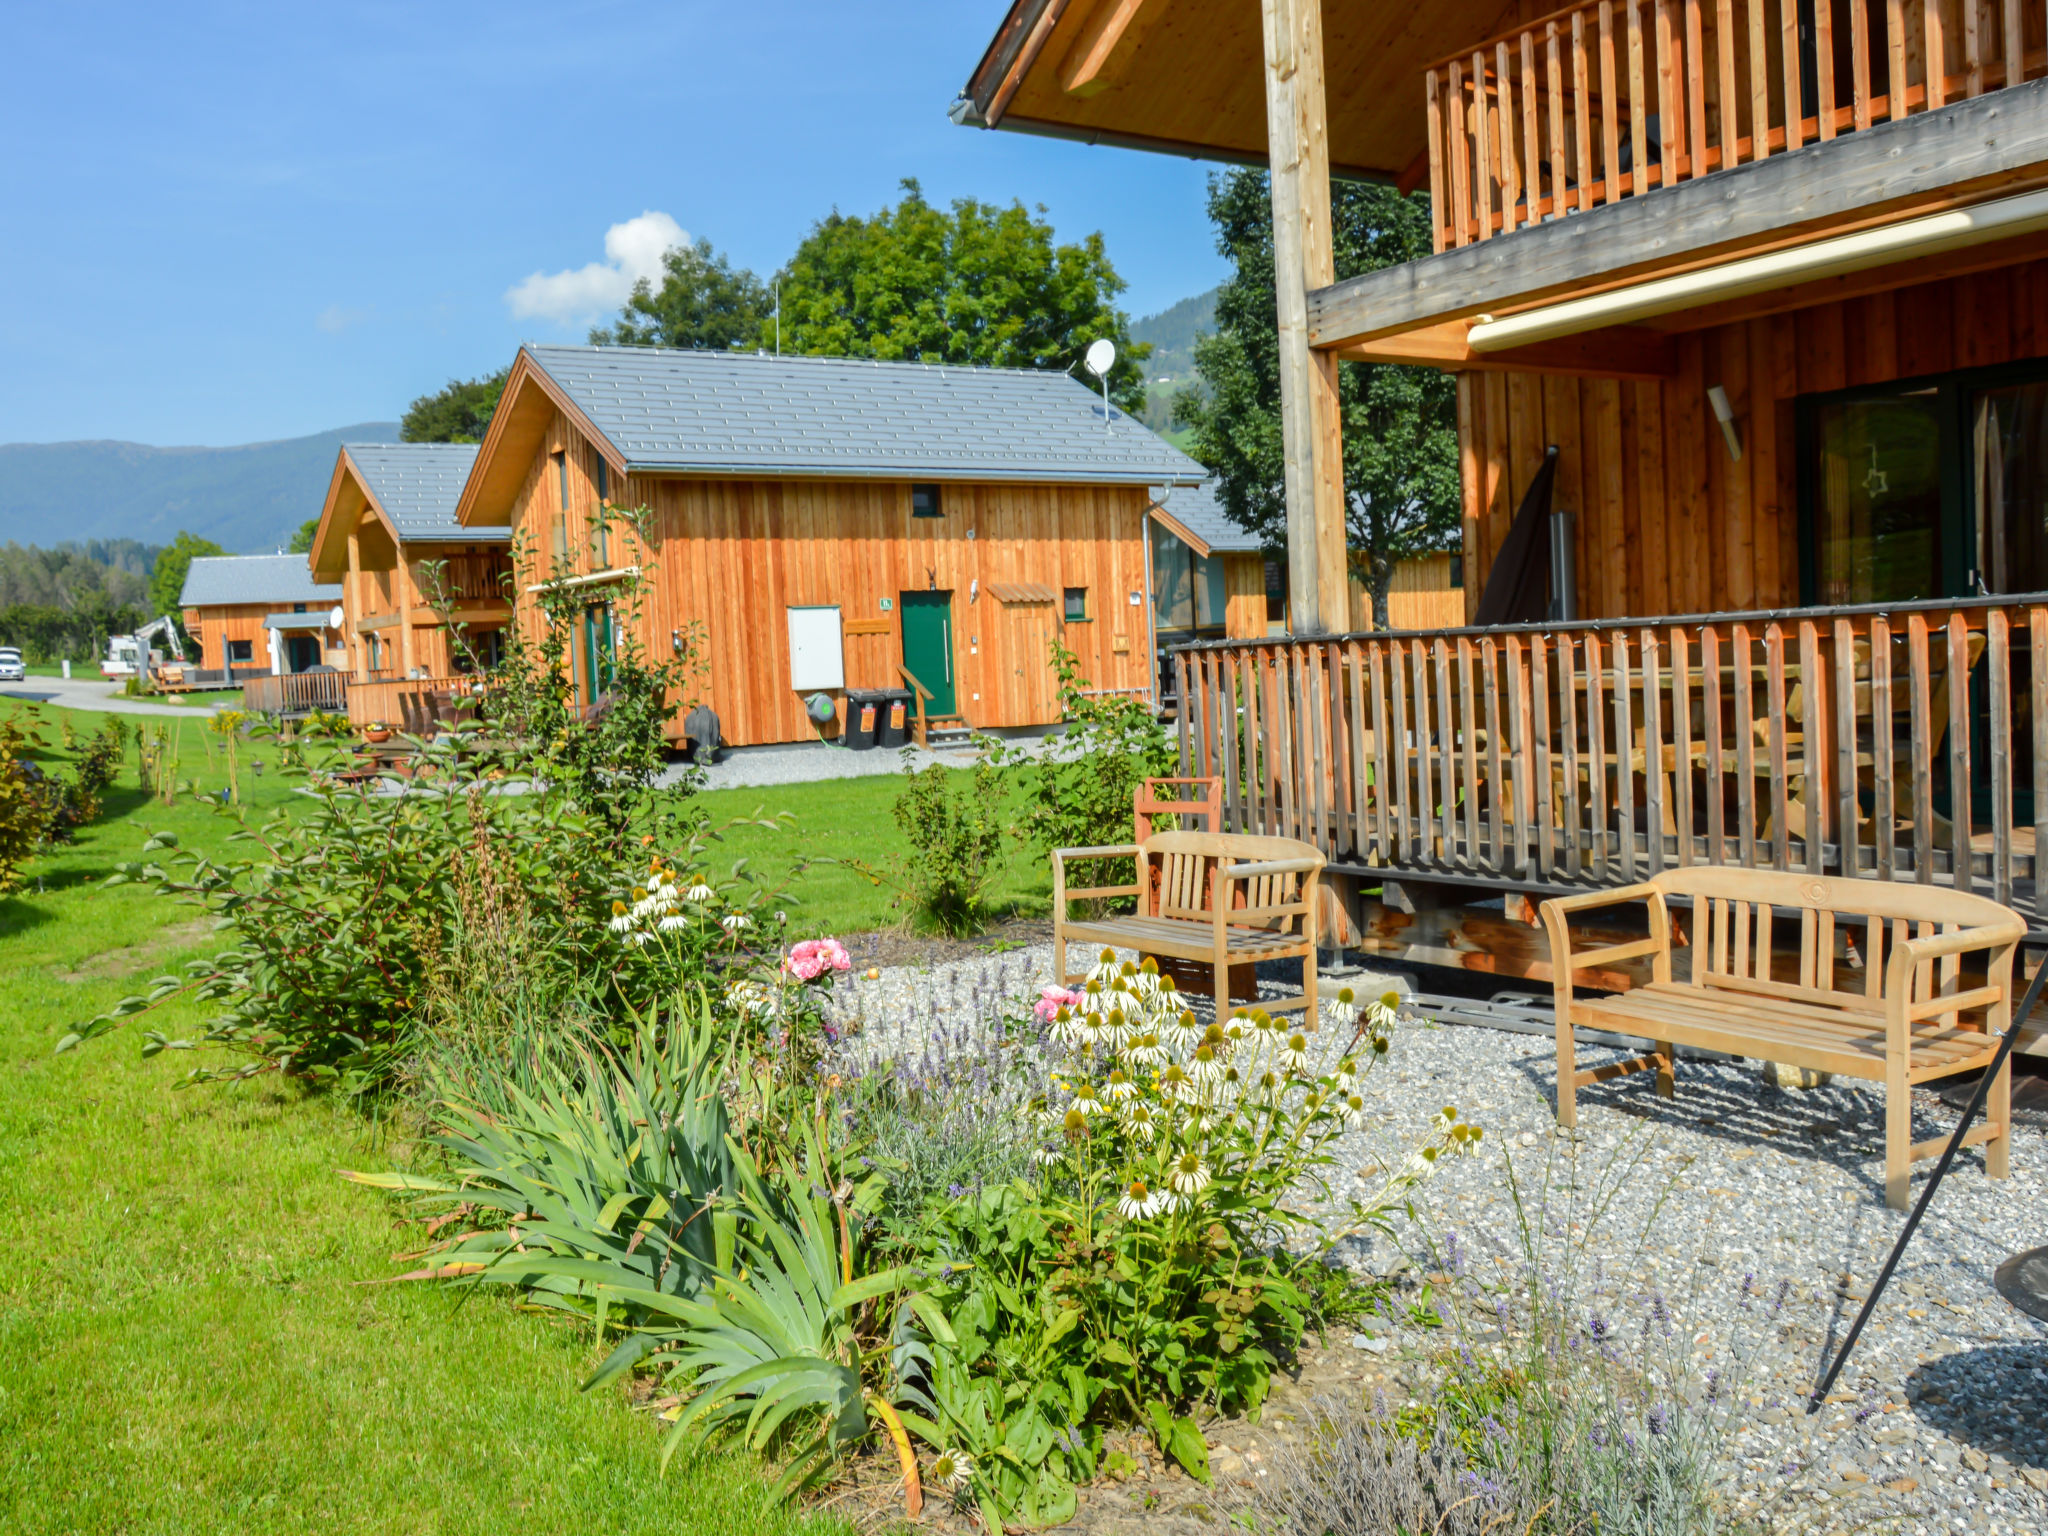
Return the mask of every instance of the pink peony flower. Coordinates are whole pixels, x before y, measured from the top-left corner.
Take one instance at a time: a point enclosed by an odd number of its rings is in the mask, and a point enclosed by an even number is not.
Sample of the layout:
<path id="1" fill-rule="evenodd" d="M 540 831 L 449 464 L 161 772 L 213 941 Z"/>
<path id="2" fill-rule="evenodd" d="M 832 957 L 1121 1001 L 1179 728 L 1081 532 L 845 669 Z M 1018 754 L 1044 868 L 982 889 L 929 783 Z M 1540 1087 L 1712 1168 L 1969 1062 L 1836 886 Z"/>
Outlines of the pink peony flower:
<path id="1" fill-rule="evenodd" d="M 804 940 L 792 947 L 782 964 L 784 972 L 803 981 L 815 980 L 827 971 L 841 972 L 851 969 L 850 957 L 842 944 L 835 939 Z"/>
<path id="2" fill-rule="evenodd" d="M 1079 1007 L 1084 999 L 1082 993 L 1068 990 L 1056 985 L 1048 985 L 1042 988 L 1040 999 L 1034 1006 L 1034 1014 L 1041 1023 L 1050 1024 L 1054 1021 L 1061 1007 Z"/>

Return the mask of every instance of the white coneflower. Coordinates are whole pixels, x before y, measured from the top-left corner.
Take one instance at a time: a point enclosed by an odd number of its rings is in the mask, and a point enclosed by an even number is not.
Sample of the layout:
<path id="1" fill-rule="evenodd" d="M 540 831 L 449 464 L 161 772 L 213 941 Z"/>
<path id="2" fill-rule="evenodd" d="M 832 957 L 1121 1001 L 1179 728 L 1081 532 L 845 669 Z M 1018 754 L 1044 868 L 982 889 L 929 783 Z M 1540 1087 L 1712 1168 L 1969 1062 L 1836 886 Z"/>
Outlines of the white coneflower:
<path id="1" fill-rule="evenodd" d="M 1198 1095 L 1198 1086 L 1188 1070 L 1177 1063 L 1170 1063 L 1158 1074 L 1158 1086 L 1162 1095 L 1170 1099 L 1191 1099 Z"/>
<path id="2" fill-rule="evenodd" d="M 1065 1162 L 1064 1154 L 1056 1148 L 1042 1146 L 1033 1153 L 1034 1161 L 1041 1167 L 1054 1167 L 1063 1166 Z"/>
<path id="3" fill-rule="evenodd" d="M 973 1460 L 966 1452 L 955 1449 L 946 1449 L 933 1461 L 931 1468 L 931 1476 L 933 1481 L 950 1490 L 956 1490 L 967 1485 L 974 1475 L 975 1467 Z"/>
<path id="4" fill-rule="evenodd" d="M 1162 1036 L 1175 1050 L 1186 1051 L 1200 1041 L 1202 1033 L 1199 1023 L 1192 1011 L 1184 1010 L 1176 1014 L 1170 1014 L 1162 1021 L 1159 1032 Z"/>
<path id="5" fill-rule="evenodd" d="M 660 918 L 658 926 L 663 932 L 676 932 L 688 926 L 688 919 L 678 912 L 669 912 Z"/>
<path id="6" fill-rule="evenodd" d="M 1124 1058 L 1137 1065 L 1158 1065 L 1166 1060 L 1167 1053 L 1157 1032 L 1146 1031 L 1132 1036 L 1121 1050 Z"/>
<path id="7" fill-rule="evenodd" d="M 1140 1100 L 1124 1104 L 1119 1111 L 1119 1118 L 1127 1132 L 1142 1142 L 1148 1144 L 1154 1139 L 1157 1131 L 1157 1121 L 1150 1106 Z"/>
<path id="8" fill-rule="evenodd" d="M 1091 968 L 1087 978 L 1090 983 L 1106 982 L 1117 973 L 1118 964 L 1113 950 L 1106 948 L 1099 953 L 1096 965 Z"/>
<path id="9" fill-rule="evenodd" d="M 1146 1219 L 1157 1213 L 1160 1208 L 1158 1193 L 1153 1192 L 1144 1179 L 1133 1179 L 1118 1200 L 1116 1209 L 1119 1215 L 1131 1220 Z"/>
<path id="10" fill-rule="evenodd" d="M 684 893 L 686 899 L 694 903 L 702 904 L 713 900 L 716 894 L 712 887 L 700 881 L 694 884 Z"/>
<path id="11" fill-rule="evenodd" d="M 1199 1154 L 1191 1149 L 1173 1158 L 1168 1166 L 1170 1186 L 1176 1193 L 1187 1196 L 1197 1195 L 1209 1184 L 1211 1176 Z"/>
<path id="12" fill-rule="evenodd" d="M 1353 989 L 1347 986 L 1339 989 L 1334 1001 L 1326 1005 L 1327 1010 L 1339 1024 L 1348 1026 L 1354 1022 L 1360 1012 Z"/>
<path id="13" fill-rule="evenodd" d="M 1089 1116 L 1100 1112 L 1103 1107 L 1092 1085 L 1084 1082 L 1076 1087 L 1070 1108 L 1085 1116 Z"/>
<path id="14" fill-rule="evenodd" d="M 622 933 L 630 931 L 634 924 L 634 919 L 626 904 L 622 901 L 614 900 L 611 906 L 611 914 L 608 924 L 611 931 Z"/>
<path id="15" fill-rule="evenodd" d="M 721 919 L 721 927 L 730 935 L 736 935 L 752 925 L 751 920 L 745 913 L 733 912 Z"/>
<path id="16" fill-rule="evenodd" d="M 1111 1071 L 1104 1086 L 1104 1091 L 1111 1100 L 1121 1102 L 1133 1096 L 1136 1091 L 1136 1085 L 1120 1067 Z"/>
<path id="17" fill-rule="evenodd" d="M 1197 1047 L 1188 1065 L 1189 1073 L 1197 1085 L 1206 1088 L 1221 1081 L 1223 1070 L 1223 1064 L 1216 1047 L 1208 1042 Z"/>
<path id="18" fill-rule="evenodd" d="M 1356 1093 L 1349 1093 L 1343 1100 L 1342 1117 L 1347 1127 L 1354 1130 L 1362 1127 L 1365 1123 L 1367 1116 L 1365 1100 Z"/>
<path id="19" fill-rule="evenodd" d="M 1280 1061 L 1290 1070 L 1297 1073 L 1305 1071 L 1308 1066 L 1308 1042 L 1304 1033 L 1297 1031 L 1286 1036 L 1279 1048 Z"/>

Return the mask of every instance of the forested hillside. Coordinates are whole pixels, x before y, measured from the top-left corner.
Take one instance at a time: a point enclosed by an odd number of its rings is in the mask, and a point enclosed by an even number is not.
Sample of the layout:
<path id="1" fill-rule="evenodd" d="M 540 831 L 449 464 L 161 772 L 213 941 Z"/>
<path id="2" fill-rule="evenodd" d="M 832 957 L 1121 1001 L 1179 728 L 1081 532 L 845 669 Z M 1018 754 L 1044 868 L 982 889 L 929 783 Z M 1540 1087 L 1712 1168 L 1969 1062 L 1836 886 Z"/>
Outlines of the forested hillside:
<path id="1" fill-rule="evenodd" d="M 131 631 L 148 618 L 147 585 L 160 547 L 125 538 L 37 548 L 10 541 L 0 546 L 0 645 L 20 646 L 33 663 L 68 657 L 83 661 L 99 654 L 106 635 Z"/>

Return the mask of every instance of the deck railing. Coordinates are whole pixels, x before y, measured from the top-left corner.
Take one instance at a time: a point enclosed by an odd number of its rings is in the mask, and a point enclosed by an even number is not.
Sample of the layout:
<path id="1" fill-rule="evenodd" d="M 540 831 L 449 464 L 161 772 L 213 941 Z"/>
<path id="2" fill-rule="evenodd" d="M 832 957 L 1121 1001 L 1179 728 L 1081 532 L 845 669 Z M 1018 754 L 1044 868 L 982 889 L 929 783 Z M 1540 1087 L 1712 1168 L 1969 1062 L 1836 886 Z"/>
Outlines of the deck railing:
<path id="1" fill-rule="evenodd" d="M 415 735 L 428 734 L 447 724 L 474 723 L 477 714 L 467 701 L 477 683 L 473 677 L 448 677 L 440 678 L 394 678 L 353 683 L 348 692 L 348 711 L 351 722 L 359 726 L 381 724 Z"/>
<path id="2" fill-rule="evenodd" d="M 2041 5 L 2012 0 L 1586 0 L 1465 49 L 1425 70 L 1430 186 L 1438 251 L 1839 135 L 2048 73 L 2048 42 Z"/>
<path id="3" fill-rule="evenodd" d="M 1536 892 L 1626 882 L 1675 864 L 1714 863 L 1953 885 L 2015 904 L 2048 930 L 2048 910 L 2036 880 L 2036 847 L 2048 844 L 2048 594 L 2023 598 L 1616 622 L 1201 644 L 1176 651 L 1182 772 L 1223 778 L 1227 829 L 1297 837 L 1318 845 L 1338 869 Z"/>
<path id="4" fill-rule="evenodd" d="M 339 713 L 349 708 L 349 683 L 345 675 L 336 671 L 251 677 L 242 683 L 244 708 L 253 712 L 273 714 L 304 714 L 316 710 Z"/>

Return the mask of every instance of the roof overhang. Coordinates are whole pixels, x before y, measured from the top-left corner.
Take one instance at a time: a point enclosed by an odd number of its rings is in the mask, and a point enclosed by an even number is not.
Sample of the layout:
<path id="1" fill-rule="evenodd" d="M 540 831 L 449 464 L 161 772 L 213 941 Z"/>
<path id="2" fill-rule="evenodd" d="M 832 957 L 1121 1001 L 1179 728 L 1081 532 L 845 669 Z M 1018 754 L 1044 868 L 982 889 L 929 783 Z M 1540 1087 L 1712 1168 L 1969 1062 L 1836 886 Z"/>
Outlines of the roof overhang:
<path id="1" fill-rule="evenodd" d="M 543 369 L 525 346 L 520 348 L 455 511 L 455 521 L 464 526 L 510 526 L 514 502 L 523 486 L 534 456 L 545 440 L 555 411 L 560 410 L 620 477 L 637 471 L 573 400 Z"/>
<path id="2" fill-rule="evenodd" d="M 1262 7 L 1251 0 L 1013 0 L 952 112 L 958 123 L 1261 166 L 1268 162 Z M 1322 6 L 1330 171 L 1339 178 L 1416 185 L 1426 176 L 1427 129 L 1422 71 L 1449 51 L 1478 43 L 1520 18 L 1512 0 L 1435 0 L 1434 4 Z"/>

